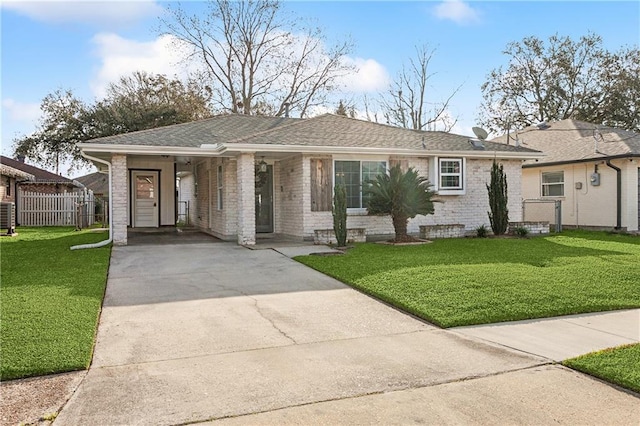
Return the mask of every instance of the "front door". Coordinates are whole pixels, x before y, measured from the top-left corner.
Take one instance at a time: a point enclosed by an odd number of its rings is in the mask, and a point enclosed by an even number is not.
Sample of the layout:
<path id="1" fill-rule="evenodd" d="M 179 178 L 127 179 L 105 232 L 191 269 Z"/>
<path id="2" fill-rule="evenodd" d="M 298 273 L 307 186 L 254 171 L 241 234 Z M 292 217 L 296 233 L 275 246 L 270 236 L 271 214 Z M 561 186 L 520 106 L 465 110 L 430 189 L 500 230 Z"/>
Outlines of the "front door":
<path id="1" fill-rule="evenodd" d="M 159 220 L 158 216 L 159 208 L 158 175 L 158 171 L 134 171 L 132 174 L 133 198 L 133 227 L 159 227 Z"/>
<path id="2" fill-rule="evenodd" d="M 266 165 L 266 172 L 256 172 L 255 203 L 256 225 L 256 233 L 272 233 L 274 228 L 273 223 L 273 165 Z"/>

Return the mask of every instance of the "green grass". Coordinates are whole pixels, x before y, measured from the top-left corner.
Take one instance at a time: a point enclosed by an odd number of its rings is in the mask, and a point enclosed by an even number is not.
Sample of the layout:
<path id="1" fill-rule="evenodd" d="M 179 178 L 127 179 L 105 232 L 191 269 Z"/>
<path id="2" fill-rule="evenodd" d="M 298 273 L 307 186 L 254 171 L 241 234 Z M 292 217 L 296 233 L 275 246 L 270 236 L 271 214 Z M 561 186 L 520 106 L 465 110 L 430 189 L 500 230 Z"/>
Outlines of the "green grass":
<path id="1" fill-rule="evenodd" d="M 442 327 L 449 327 L 640 307 L 640 238 L 626 235 L 612 235 L 604 233 L 574 231 L 550 236 L 527 239 L 446 239 L 419 246 L 392 246 L 368 243 L 358 245 L 343 256 L 306 256 L 295 258 L 305 264 Z"/>
<path id="2" fill-rule="evenodd" d="M 87 368 L 91 358 L 98 318 L 104 294 L 110 254 L 110 246 L 95 249 L 71 251 L 69 246 L 101 241 L 108 237 L 106 232 L 97 233 L 86 231 L 76 232 L 71 228 L 20 228 L 16 237 L 0 237 L 0 304 L 0 376 L 3 380 L 83 369 Z"/>
<path id="3" fill-rule="evenodd" d="M 562 363 L 566 366 L 578 370 L 636 392 L 640 392 L 640 344 L 633 344 L 591 353 L 567 360 Z"/>

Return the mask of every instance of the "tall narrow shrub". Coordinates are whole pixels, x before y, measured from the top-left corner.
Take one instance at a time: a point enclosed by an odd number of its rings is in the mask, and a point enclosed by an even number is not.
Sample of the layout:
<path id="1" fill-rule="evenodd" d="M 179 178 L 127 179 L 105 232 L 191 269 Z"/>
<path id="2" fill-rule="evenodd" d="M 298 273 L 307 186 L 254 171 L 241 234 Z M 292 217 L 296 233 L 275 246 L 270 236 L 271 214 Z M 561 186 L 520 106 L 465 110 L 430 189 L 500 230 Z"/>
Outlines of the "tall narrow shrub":
<path id="1" fill-rule="evenodd" d="M 333 217 L 334 232 L 337 240 L 337 244 L 340 248 L 346 246 L 347 236 L 347 204 L 346 189 L 344 184 L 336 183 L 334 190 L 334 195 L 332 211 Z"/>
<path id="2" fill-rule="evenodd" d="M 494 235 L 503 235 L 507 230 L 509 221 L 507 204 L 508 200 L 507 191 L 507 179 L 503 169 L 503 165 L 498 163 L 494 160 L 491 171 L 491 180 L 487 187 L 489 198 L 490 213 L 488 212 L 491 225 Z"/>

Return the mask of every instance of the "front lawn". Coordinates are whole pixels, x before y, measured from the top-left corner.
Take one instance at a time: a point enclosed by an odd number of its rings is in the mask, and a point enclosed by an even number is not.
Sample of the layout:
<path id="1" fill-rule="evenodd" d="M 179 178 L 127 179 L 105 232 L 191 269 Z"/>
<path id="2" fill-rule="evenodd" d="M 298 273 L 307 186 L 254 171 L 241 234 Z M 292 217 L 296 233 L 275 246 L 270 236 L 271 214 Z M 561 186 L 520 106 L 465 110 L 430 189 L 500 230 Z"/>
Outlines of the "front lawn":
<path id="1" fill-rule="evenodd" d="M 481 239 L 477 238 L 437 240 L 430 244 L 415 246 L 392 246 L 369 243 L 359 244 L 342 256 L 313 256 L 297 257 L 298 261 L 442 327 L 449 327 L 640 307 L 640 238 L 626 235 L 614 235 L 598 232 L 571 231 L 556 235 L 526 239 L 508 238 Z"/>
<path id="2" fill-rule="evenodd" d="M 110 254 L 110 246 L 95 249 L 71 251 L 69 246 L 101 241 L 108 237 L 106 232 L 75 231 L 71 228 L 19 228 L 17 237 L 0 237 L 0 301 L 1 305 L 0 318 L 1 331 L 0 336 L 0 378 L 4 380 L 87 368 L 90 363 L 98 317 L 104 294 Z"/>
<path id="3" fill-rule="evenodd" d="M 604 350 L 584 355 L 564 361 L 563 364 L 567 366 L 605 380 L 636 392 L 640 392 L 640 344 L 633 344 Z"/>

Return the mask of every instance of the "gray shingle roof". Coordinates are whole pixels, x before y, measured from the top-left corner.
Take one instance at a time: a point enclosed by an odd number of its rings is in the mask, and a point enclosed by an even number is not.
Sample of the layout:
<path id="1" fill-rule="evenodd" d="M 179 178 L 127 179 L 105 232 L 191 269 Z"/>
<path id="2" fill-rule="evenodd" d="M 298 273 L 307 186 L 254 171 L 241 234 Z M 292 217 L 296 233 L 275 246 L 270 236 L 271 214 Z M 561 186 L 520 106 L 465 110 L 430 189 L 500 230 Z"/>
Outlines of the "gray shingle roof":
<path id="1" fill-rule="evenodd" d="M 229 142 L 231 146 L 233 143 L 270 144 L 301 146 L 326 146 L 401 149 L 435 151 L 470 151 L 474 150 L 469 137 L 438 131 L 420 131 L 402 128 L 331 114 L 326 114 L 299 121 L 267 131 L 262 132 Z M 485 141 L 485 151 L 518 152 L 534 152 L 531 150 Z"/>
<path id="2" fill-rule="evenodd" d="M 244 144 L 302 146 L 406 149 L 411 150 L 440 151 L 474 151 L 469 137 L 444 132 L 411 130 L 330 114 L 304 119 L 252 116 L 232 114 L 218 116 L 208 119 L 92 140 L 87 143 L 102 144 L 176 147 L 198 147 L 203 144 L 221 143 L 232 149 L 233 144 Z M 485 151 L 514 152 L 531 153 L 536 151 L 492 142 L 484 141 Z"/>
<path id="3" fill-rule="evenodd" d="M 208 119 L 122 134 L 87 141 L 88 143 L 101 144 L 154 146 L 197 147 L 203 144 L 226 143 L 232 140 L 277 127 L 290 122 L 300 121 L 300 119 L 275 117 L 251 116 L 236 114 L 214 116 Z"/>
<path id="4" fill-rule="evenodd" d="M 541 151 L 545 154 L 544 158 L 534 164 L 538 166 L 551 163 L 557 163 L 583 161 L 591 159 L 599 159 L 629 155 L 640 155 L 640 134 L 630 131 L 608 127 L 571 119 L 549 123 L 547 128 L 541 129 L 536 126 L 528 127 L 517 133 L 522 146 Z M 603 137 L 596 145 L 594 137 L 596 127 Z M 506 134 L 492 140 L 501 143 L 506 143 Z M 524 166 L 533 165 L 529 160 Z"/>

